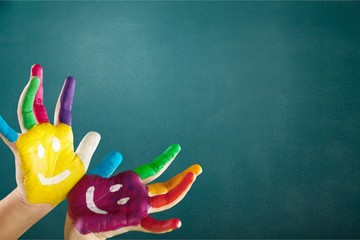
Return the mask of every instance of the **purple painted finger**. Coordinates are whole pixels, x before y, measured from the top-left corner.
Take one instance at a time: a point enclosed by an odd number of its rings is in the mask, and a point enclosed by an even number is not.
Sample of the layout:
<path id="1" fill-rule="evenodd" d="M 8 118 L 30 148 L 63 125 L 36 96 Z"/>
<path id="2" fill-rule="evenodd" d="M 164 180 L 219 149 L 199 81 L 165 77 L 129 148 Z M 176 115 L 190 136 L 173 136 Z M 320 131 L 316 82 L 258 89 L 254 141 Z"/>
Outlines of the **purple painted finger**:
<path id="1" fill-rule="evenodd" d="M 65 82 L 60 98 L 60 106 L 59 113 L 58 117 L 60 122 L 68 125 L 71 126 L 72 122 L 72 116 L 71 112 L 73 100 L 75 89 L 75 78 L 74 78 L 70 76 L 65 80 Z"/>

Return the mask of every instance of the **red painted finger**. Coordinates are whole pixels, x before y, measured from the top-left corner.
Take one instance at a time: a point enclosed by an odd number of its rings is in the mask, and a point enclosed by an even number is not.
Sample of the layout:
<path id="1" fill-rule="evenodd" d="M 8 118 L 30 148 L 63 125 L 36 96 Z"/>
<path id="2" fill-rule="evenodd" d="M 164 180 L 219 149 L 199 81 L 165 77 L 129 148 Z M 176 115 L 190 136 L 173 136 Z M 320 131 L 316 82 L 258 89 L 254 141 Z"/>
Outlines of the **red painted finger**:
<path id="1" fill-rule="evenodd" d="M 149 216 L 147 216 L 141 220 L 141 227 L 146 231 L 154 233 L 164 233 L 169 232 L 173 230 L 181 227 L 181 222 L 180 220 L 175 218 L 167 220 L 157 220 L 153 218 L 148 215 Z"/>
<path id="2" fill-rule="evenodd" d="M 40 81 L 40 85 L 36 93 L 33 106 L 33 110 L 38 123 L 48 123 L 49 121 L 46 109 L 43 102 L 43 70 L 41 65 L 37 64 L 36 64 L 32 66 L 31 71 L 31 78 L 35 76 L 39 77 Z"/>
<path id="3" fill-rule="evenodd" d="M 154 196 L 150 198 L 150 203 L 152 208 L 151 212 L 156 212 L 165 210 L 170 208 L 175 205 L 182 200 L 182 199 L 190 189 L 191 186 L 195 180 L 196 176 L 193 172 L 188 172 L 185 176 L 181 181 L 181 182 L 168 192 L 164 194 Z"/>

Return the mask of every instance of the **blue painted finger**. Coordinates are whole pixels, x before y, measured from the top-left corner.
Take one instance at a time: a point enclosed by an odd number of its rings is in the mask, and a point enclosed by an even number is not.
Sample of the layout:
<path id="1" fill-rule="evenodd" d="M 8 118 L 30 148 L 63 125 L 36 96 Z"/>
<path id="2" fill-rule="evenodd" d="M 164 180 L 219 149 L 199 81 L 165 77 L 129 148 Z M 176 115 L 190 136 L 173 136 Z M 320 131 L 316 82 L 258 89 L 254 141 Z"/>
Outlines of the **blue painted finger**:
<path id="1" fill-rule="evenodd" d="M 118 152 L 110 152 L 110 153 L 106 155 L 104 159 L 93 169 L 90 172 L 89 170 L 89 174 L 99 175 L 100 176 L 106 178 L 110 177 L 110 176 L 122 162 L 122 155 Z"/>
<path id="2" fill-rule="evenodd" d="M 8 125 L 6 121 L 5 121 L 1 115 L 0 116 L 0 132 L 8 141 L 13 143 L 14 142 L 16 141 L 18 137 L 18 133 Z"/>

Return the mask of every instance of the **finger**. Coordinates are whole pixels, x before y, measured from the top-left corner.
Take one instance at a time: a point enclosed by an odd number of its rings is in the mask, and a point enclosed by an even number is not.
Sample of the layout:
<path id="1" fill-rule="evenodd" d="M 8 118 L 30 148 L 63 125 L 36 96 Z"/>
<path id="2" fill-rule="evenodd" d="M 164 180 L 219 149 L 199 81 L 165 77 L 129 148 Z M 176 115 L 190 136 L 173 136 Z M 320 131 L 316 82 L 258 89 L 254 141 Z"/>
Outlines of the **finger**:
<path id="1" fill-rule="evenodd" d="M 192 185 L 196 178 L 195 173 L 194 175 L 192 172 L 188 172 L 179 184 L 177 185 L 167 193 L 150 197 L 150 203 L 151 207 L 148 212 L 157 212 L 166 210 L 174 206 L 184 198 L 186 194 L 190 189 Z"/>
<path id="2" fill-rule="evenodd" d="M 13 143 L 17 140 L 18 136 L 18 134 L 15 130 L 11 128 L 3 118 L 0 114 L 0 132 L 1 136 L 5 138 L 8 142 Z"/>
<path id="3" fill-rule="evenodd" d="M 180 183 L 182 179 L 186 176 L 187 173 L 191 172 L 197 176 L 201 174 L 202 170 L 201 166 L 197 164 L 194 164 L 181 173 L 177 175 L 169 180 L 163 183 L 155 183 L 148 185 L 149 196 L 152 196 L 166 193 L 172 189 Z"/>
<path id="4" fill-rule="evenodd" d="M 167 220 L 157 220 L 153 218 L 148 215 L 148 216 L 142 219 L 140 224 L 143 229 L 143 231 L 155 233 L 164 233 L 169 232 L 173 230 L 181 227 L 181 222 L 179 219 L 175 218 Z"/>
<path id="5" fill-rule="evenodd" d="M 36 93 L 40 84 L 40 79 L 36 76 L 31 79 L 31 80 L 27 87 L 26 86 L 25 94 L 21 100 L 21 104 L 20 102 L 21 107 L 21 111 L 22 121 L 20 119 L 21 125 L 21 127 L 25 129 L 25 131 L 31 129 L 35 124 L 36 126 L 36 119 L 33 110 L 33 105 Z"/>
<path id="6" fill-rule="evenodd" d="M 180 151 L 181 149 L 180 145 L 176 144 L 173 144 L 154 160 L 148 164 L 139 167 L 134 170 L 139 176 L 144 184 L 145 184 L 152 181 L 162 174 L 167 168 L 175 158 Z"/>
<path id="7" fill-rule="evenodd" d="M 91 132 L 87 133 L 80 143 L 75 153 L 79 156 L 80 160 L 83 162 L 85 168 L 85 172 L 87 170 L 92 156 L 96 149 L 99 143 L 101 138 L 99 133 L 95 132 Z"/>
<path id="8" fill-rule="evenodd" d="M 33 109 L 38 123 L 48 123 L 49 121 L 46 109 L 43 102 L 43 70 L 41 65 L 37 64 L 36 64 L 32 66 L 30 78 L 37 76 L 40 80 L 40 85 L 37 91 L 35 96 L 35 100 L 33 105 Z"/>
<path id="9" fill-rule="evenodd" d="M 65 81 L 62 90 L 58 99 L 57 106 L 56 105 L 54 124 L 56 125 L 60 123 L 63 123 L 68 125 L 71 126 L 72 122 L 72 114 L 71 112 L 73 100 L 75 89 L 75 82 L 76 84 L 75 78 L 74 78 L 70 76 L 65 79 Z"/>
<path id="10" fill-rule="evenodd" d="M 122 162 L 122 155 L 118 152 L 110 152 L 110 153 L 106 155 L 104 159 L 93 169 L 87 174 L 91 174 L 98 175 L 105 178 L 111 177 L 110 176 Z"/>
<path id="11" fill-rule="evenodd" d="M 24 88 L 19 98 L 17 110 L 18 122 L 22 133 L 26 132 L 27 131 L 25 127 L 24 128 L 23 119 L 22 108 L 25 96 L 25 94 L 30 84 L 31 80 L 31 78 Z"/>

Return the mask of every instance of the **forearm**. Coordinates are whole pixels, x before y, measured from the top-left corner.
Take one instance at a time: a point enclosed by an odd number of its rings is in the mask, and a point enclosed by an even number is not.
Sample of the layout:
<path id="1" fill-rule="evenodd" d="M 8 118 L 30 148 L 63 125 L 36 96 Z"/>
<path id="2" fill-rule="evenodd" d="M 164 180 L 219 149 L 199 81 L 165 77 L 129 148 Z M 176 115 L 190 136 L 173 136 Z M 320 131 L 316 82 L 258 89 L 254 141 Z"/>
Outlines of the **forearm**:
<path id="1" fill-rule="evenodd" d="M 21 199 L 20 195 L 17 189 L 14 189 L 10 194 L 0 201 L 0 233 L 1 239 L 7 240 L 8 239 L 10 240 L 17 239 L 33 225 L 53 209 L 55 207 L 48 204 L 31 204 L 26 202 L 26 200 Z"/>

